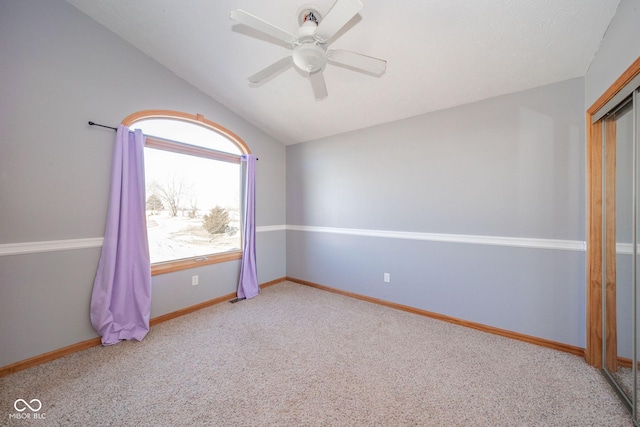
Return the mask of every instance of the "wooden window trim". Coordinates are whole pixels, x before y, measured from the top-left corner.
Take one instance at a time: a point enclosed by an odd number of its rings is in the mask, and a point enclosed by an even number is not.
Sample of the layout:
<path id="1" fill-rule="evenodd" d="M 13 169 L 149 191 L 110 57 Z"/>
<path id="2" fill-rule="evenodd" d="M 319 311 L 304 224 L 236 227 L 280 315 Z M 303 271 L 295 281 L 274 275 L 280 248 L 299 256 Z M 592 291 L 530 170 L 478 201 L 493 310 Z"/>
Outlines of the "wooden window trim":
<path id="1" fill-rule="evenodd" d="M 603 168 L 603 140 L 602 135 L 604 118 L 592 124 L 593 116 L 627 84 L 640 73 L 640 56 L 627 69 L 601 96 L 586 112 L 586 155 L 587 159 L 586 168 L 587 193 L 586 244 L 587 249 L 586 294 L 586 341 L 585 360 L 594 367 L 601 368 L 603 363 L 603 349 L 602 294 L 603 290 L 602 269 L 602 255 L 603 245 L 602 236 L 603 226 L 602 222 L 603 200 L 605 200 L 607 211 L 607 215 L 611 214 L 612 204 L 615 194 L 603 194 L 602 190 Z M 615 283 L 615 277 L 609 275 L 606 279 L 608 295 L 610 291 L 611 280 Z M 605 242 L 608 251 L 615 250 L 615 245 L 611 247 L 611 242 Z"/>
<path id="2" fill-rule="evenodd" d="M 201 114 L 192 115 L 187 113 L 169 110 L 144 110 L 128 115 L 121 123 L 129 128 L 135 122 L 146 119 L 161 118 L 186 121 L 195 124 L 206 127 L 216 132 L 221 134 L 234 142 L 241 150 L 243 154 L 252 154 L 246 143 L 236 134 L 224 127 L 207 119 Z"/>
<path id="3" fill-rule="evenodd" d="M 137 121 L 149 119 L 165 119 L 180 120 L 202 126 L 222 135 L 233 142 L 240 149 L 243 154 L 252 154 L 246 143 L 236 134 L 224 127 L 207 119 L 201 114 L 193 115 L 181 112 L 169 110 L 144 110 L 129 115 L 122 121 L 123 125 L 129 127 Z M 196 256 L 184 259 L 152 264 L 151 269 L 152 276 L 174 272 L 208 265 L 242 259 L 242 250 Z M 147 137 L 146 142 L 147 147 L 212 159 L 234 163 L 240 163 L 240 156 L 178 142 L 167 140 L 157 137 Z M 180 148 L 176 149 L 174 144 L 179 144 Z"/>
<path id="4" fill-rule="evenodd" d="M 153 148 L 176 153 L 183 154 L 221 161 L 239 164 L 241 161 L 241 155 L 230 154 L 207 148 L 196 146 L 175 141 L 168 140 L 157 137 L 152 137 L 146 136 L 145 147 Z"/>
<path id="5" fill-rule="evenodd" d="M 242 251 L 238 250 L 239 251 L 233 251 L 209 255 L 200 256 L 179 260 L 153 264 L 151 266 L 151 272 L 152 276 L 174 272 L 208 265 L 242 259 Z"/>

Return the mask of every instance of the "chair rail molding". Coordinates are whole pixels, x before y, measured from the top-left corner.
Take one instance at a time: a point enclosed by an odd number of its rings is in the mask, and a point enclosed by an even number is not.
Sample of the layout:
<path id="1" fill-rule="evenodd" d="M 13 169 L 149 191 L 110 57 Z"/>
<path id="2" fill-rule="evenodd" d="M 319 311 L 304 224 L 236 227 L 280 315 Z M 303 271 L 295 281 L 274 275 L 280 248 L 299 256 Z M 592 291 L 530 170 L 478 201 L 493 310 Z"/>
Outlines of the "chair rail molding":
<path id="1" fill-rule="evenodd" d="M 86 249 L 103 247 L 103 237 L 96 237 L 94 238 L 68 239 L 61 240 L 41 241 L 14 243 L 0 244 L 0 256 L 22 255 L 47 252 Z M 286 230 L 286 225 L 275 225 L 271 226 L 260 226 L 256 227 L 256 232 L 265 232 L 282 231 Z"/>
<path id="2" fill-rule="evenodd" d="M 341 234 L 370 237 L 403 239 L 465 244 L 471 244 L 544 249 L 578 251 L 582 252 L 586 251 L 586 241 L 529 238 L 492 236 L 447 234 L 418 232 L 360 229 L 291 225 L 290 225 L 287 225 L 287 230 L 295 231 L 325 233 Z"/>
<path id="3" fill-rule="evenodd" d="M 402 231 L 343 228 L 293 225 L 256 226 L 256 232 L 261 233 L 284 231 L 294 231 L 337 234 L 368 237 L 416 240 L 450 243 L 500 246 L 526 248 L 577 251 L 586 252 L 586 241 L 493 236 L 448 234 Z M 23 255 L 36 253 L 83 249 L 102 247 L 103 237 L 91 238 L 71 239 L 0 244 L 0 256 Z M 625 253 L 630 249 L 626 247 L 617 248 L 619 252 Z"/>

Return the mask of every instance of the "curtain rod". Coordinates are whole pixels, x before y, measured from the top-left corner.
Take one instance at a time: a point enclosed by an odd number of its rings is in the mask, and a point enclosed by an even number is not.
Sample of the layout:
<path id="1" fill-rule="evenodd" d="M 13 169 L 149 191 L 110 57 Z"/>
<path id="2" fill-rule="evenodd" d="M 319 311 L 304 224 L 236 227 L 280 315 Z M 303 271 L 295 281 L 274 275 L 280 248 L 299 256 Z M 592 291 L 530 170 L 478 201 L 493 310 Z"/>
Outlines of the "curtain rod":
<path id="1" fill-rule="evenodd" d="M 106 128 L 111 129 L 117 131 L 117 128 L 115 127 L 108 126 L 100 124 L 98 124 L 92 121 L 89 121 L 88 124 L 92 126 L 97 126 Z"/>
<path id="2" fill-rule="evenodd" d="M 89 126 L 97 126 L 110 129 L 117 131 L 118 128 L 104 125 L 96 123 L 92 121 L 88 121 Z M 180 144 L 184 144 L 183 143 L 162 138 L 151 136 L 150 135 L 146 137 L 150 137 L 161 141 L 172 142 L 176 142 Z M 257 158 L 256 156 L 256 160 L 260 160 Z"/>

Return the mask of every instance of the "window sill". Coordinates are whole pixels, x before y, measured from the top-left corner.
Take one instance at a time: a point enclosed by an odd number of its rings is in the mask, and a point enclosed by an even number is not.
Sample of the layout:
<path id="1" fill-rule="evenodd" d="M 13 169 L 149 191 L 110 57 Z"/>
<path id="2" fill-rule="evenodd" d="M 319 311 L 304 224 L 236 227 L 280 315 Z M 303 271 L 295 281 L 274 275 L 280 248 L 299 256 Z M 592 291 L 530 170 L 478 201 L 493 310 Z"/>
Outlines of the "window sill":
<path id="1" fill-rule="evenodd" d="M 151 265 L 151 275 L 153 276 L 178 271 L 199 267 L 207 265 L 225 262 L 242 258 L 242 251 L 238 250 L 238 251 L 227 252 L 211 255 L 197 257 L 175 261 L 164 262 Z"/>

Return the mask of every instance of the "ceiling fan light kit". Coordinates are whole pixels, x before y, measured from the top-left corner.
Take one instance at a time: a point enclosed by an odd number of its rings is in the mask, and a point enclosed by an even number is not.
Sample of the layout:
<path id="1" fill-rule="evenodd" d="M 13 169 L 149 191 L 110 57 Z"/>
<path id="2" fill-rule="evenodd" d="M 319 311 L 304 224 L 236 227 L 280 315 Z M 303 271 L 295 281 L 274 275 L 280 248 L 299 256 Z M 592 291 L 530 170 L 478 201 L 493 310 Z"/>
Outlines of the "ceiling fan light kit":
<path id="1" fill-rule="evenodd" d="M 361 0 L 338 0 L 324 17 L 313 5 L 304 5 L 297 12 L 299 28 L 294 35 L 267 22 L 241 9 L 231 11 L 230 19 L 238 23 L 249 27 L 290 44 L 293 51 L 291 55 L 276 62 L 248 78 L 249 82 L 256 85 L 268 79 L 283 70 L 293 65 L 309 78 L 316 99 L 325 98 L 328 94 L 325 83 L 323 73 L 327 61 L 376 76 L 380 76 L 386 71 L 386 61 L 380 59 L 341 49 L 326 49 L 330 39 L 352 19 L 363 7 Z"/>
<path id="2" fill-rule="evenodd" d="M 326 51 L 317 45 L 313 44 L 303 44 L 294 48 L 293 54 L 292 54 L 294 65 L 304 72 L 311 73 L 322 70 L 326 62 Z"/>

